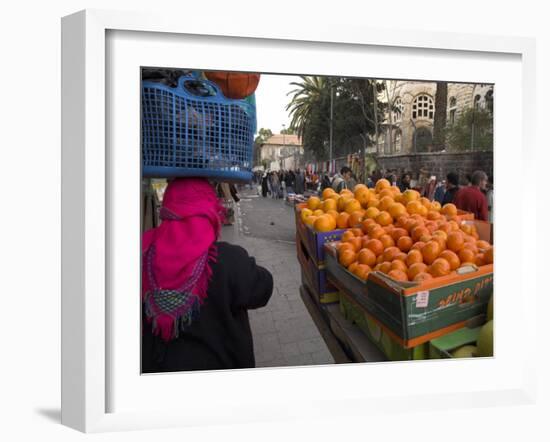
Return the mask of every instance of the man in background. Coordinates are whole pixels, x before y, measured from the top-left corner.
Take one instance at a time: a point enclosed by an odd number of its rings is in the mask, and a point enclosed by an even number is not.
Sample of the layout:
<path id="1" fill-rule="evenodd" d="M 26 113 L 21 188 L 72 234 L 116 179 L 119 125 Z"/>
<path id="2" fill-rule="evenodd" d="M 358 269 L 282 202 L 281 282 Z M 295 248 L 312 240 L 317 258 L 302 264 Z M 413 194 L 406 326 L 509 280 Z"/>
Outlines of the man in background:
<path id="1" fill-rule="evenodd" d="M 446 190 L 441 203 L 442 206 L 449 203 L 453 202 L 455 196 L 459 189 L 459 179 L 458 175 L 454 172 L 449 172 L 446 177 L 447 178 L 446 183 Z"/>
<path id="2" fill-rule="evenodd" d="M 332 181 L 332 187 L 335 191 L 339 193 L 342 189 L 348 189 L 353 190 L 354 184 L 352 178 L 352 171 L 349 167 L 345 166 L 341 168 L 340 173 L 335 175 Z"/>
<path id="3" fill-rule="evenodd" d="M 404 173 L 402 176 L 398 186 L 401 192 L 405 192 L 408 189 L 410 189 L 411 179 L 411 175 L 408 173 Z"/>
<path id="4" fill-rule="evenodd" d="M 488 221 L 488 205 L 487 200 L 483 192 L 487 188 L 488 178 L 484 171 L 475 171 L 471 177 L 471 185 L 464 187 L 457 191 L 453 201 L 457 208 L 466 211 L 473 213 L 475 218 L 481 220 Z"/>

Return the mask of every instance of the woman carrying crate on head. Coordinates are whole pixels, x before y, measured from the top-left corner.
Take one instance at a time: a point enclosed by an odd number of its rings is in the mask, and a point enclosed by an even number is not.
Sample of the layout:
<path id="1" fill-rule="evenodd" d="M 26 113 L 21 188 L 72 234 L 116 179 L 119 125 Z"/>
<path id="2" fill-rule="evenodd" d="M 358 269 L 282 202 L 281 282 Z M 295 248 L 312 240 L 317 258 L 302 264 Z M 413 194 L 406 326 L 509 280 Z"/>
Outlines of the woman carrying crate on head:
<path id="1" fill-rule="evenodd" d="M 255 366 L 252 335 L 248 318 L 248 310 L 263 307 L 269 302 L 273 288 L 273 278 L 267 270 L 257 265 L 242 247 L 218 241 L 225 214 L 213 187 L 205 178 L 179 178 L 170 181 L 164 195 L 160 215 L 162 221 L 159 227 L 145 231 L 142 242 L 142 300 L 143 304 L 142 323 L 142 371 L 147 373 L 198 370 L 249 368 Z"/>
<path id="2" fill-rule="evenodd" d="M 171 178 L 165 191 L 159 215 L 160 225 L 145 232 L 142 238 L 142 372 L 146 373 L 197 370 L 248 368 L 255 366 L 252 335 L 247 311 L 265 306 L 273 293 L 273 278 L 267 270 L 257 265 L 243 248 L 220 241 L 221 227 L 227 215 L 209 178 L 220 182 L 250 180 L 251 172 L 253 137 L 255 130 L 255 107 L 241 99 L 227 99 L 217 86 L 196 76 L 171 76 L 168 82 L 150 81 L 142 83 L 142 159 L 144 176 Z M 162 72 L 154 77 L 164 79 L 167 75 Z"/>

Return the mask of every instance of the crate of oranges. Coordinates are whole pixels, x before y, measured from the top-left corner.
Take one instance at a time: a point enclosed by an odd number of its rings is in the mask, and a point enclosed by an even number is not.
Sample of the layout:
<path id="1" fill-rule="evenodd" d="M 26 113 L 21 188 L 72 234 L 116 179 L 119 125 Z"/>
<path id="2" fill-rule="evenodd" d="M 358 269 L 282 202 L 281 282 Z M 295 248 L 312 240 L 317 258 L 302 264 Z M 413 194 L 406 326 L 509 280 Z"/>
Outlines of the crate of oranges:
<path id="1" fill-rule="evenodd" d="M 379 180 L 376 184 L 375 193 L 379 204 L 367 208 L 357 225 L 346 230 L 338 242 L 326 246 L 326 264 L 329 278 L 340 289 L 347 290 L 400 339 L 405 346 L 415 346 L 432 338 L 434 332 L 439 335 L 463 326 L 464 321 L 478 314 L 485 308 L 492 287 L 493 269 L 493 247 L 490 241 L 490 224 L 475 220 L 465 221 L 458 217 L 456 206 L 449 204 L 441 207 L 422 198 L 414 191 L 399 193 L 392 188 L 386 180 Z"/>

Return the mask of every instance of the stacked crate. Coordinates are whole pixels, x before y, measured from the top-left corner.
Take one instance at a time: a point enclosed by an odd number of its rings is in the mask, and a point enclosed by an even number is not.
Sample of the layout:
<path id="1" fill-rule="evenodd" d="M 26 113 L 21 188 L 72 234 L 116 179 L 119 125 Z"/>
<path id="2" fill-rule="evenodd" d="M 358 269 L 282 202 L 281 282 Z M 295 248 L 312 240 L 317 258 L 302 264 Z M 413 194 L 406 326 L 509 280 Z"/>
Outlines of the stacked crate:
<path id="1" fill-rule="evenodd" d="M 339 294 L 337 288 L 327 281 L 327 277 L 325 265 L 325 255 L 324 246 L 326 243 L 339 240 L 345 230 L 341 229 L 328 232 L 317 232 L 303 222 L 300 216 L 301 209 L 305 207 L 305 204 L 298 204 L 295 211 L 296 217 L 296 237 L 297 255 L 301 268 L 302 282 L 314 295 L 316 301 L 324 304 L 338 302 L 339 298 Z"/>

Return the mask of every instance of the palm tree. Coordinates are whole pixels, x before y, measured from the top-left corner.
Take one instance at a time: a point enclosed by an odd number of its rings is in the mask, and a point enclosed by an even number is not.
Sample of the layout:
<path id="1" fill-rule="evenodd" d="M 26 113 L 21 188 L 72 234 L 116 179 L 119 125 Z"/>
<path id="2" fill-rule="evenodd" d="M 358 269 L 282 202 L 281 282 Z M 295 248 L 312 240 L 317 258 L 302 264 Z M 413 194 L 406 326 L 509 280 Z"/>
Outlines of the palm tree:
<path id="1" fill-rule="evenodd" d="M 315 109 L 321 106 L 330 90 L 330 79 L 326 77 L 312 76 L 300 76 L 302 83 L 292 82 L 291 85 L 298 87 L 286 95 L 292 95 L 292 99 L 286 108 L 292 118 L 290 128 L 295 131 L 302 139 L 308 123 L 312 119 L 312 115 Z"/>

